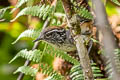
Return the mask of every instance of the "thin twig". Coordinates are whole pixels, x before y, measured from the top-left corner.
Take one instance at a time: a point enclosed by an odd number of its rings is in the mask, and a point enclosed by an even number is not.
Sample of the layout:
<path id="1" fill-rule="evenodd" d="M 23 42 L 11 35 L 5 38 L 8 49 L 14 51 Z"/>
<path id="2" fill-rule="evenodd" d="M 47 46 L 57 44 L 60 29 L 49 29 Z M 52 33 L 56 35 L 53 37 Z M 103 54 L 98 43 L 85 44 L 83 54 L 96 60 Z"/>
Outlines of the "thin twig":
<path id="1" fill-rule="evenodd" d="M 50 21 L 49 20 L 48 18 L 44 23 L 43 27 L 41 32 L 48 26 Z M 39 45 L 39 41 L 36 41 L 34 44 L 33 48 L 32 49 L 32 50 L 37 49 Z M 20 73 L 17 79 L 18 80 L 22 80 L 24 76 L 24 73 Z M 32 61 L 26 60 L 24 66 L 28 66 L 31 62 Z M 57 0 L 54 0 L 51 6 L 57 7 L 56 6 Z M 40 33 L 40 35 L 41 35 L 41 34 Z"/>
<path id="2" fill-rule="evenodd" d="M 91 67 L 90 62 L 90 61 L 87 50 L 83 42 L 83 37 L 82 37 L 79 35 L 78 35 L 74 37 L 74 41 L 75 40 L 78 53 L 80 60 L 80 64 L 81 64 L 84 76 L 84 80 L 94 80 L 94 79 Z"/>
<path id="3" fill-rule="evenodd" d="M 20 73 L 17 79 L 18 80 L 22 80 L 24 76 L 24 73 Z M 32 50 L 37 49 L 37 48 L 39 44 L 39 42 L 36 42 L 34 45 Z M 26 60 L 24 66 L 28 66 L 31 62 L 32 61 Z"/>
<path id="4" fill-rule="evenodd" d="M 93 41 L 91 39 L 89 42 L 89 47 L 87 51 L 88 51 L 88 54 L 90 54 L 93 44 Z"/>
<path id="5" fill-rule="evenodd" d="M 39 41 L 35 42 L 34 46 L 33 46 L 32 50 L 37 49 L 39 45 Z M 17 79 L 18 80 L 22 80 L 24 76 L 24 73 L 20 73 Z M 41 30 L 43 30 L 47 27 L 49 23 L 48 19 L 47 19 L 44 24 L 43 27 L 43 29 Z M 24 66 L 28 66 L 31 62 L 32 61 L 26 60 Z"/>

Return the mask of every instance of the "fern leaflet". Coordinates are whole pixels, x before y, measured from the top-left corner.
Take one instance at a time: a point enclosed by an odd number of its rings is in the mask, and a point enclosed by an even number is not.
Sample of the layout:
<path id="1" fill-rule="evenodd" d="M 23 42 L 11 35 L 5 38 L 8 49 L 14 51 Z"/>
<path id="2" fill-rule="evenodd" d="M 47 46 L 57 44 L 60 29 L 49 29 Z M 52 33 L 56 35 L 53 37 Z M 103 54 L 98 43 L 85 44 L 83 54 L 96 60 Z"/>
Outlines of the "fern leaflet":
<path id="1" fill-rule="evenodd" d="M 47 64 L 45 65 L 41 63 L 40 66 L 41 69 L 43 74 L 46 75 L 50 76 L 50 79 L 48 80 L 64 80 L 64 77 L 56 72 L 56 71 L 53 70 L 52 66 L 48 66 Z M 14 73 L 15 74 L 19 72 L 21 72 L 27 75 L 34 76 L 36 76 L 36 74 L 38 71 L 38 69 L 27 66 L 22 66 L 18 68 Z"/>
<path id="2" fill-rule="evenodd" d="M 93 16 L 92 15 L 85 6 L 86 5 L 87 6 L 89 4 L 85 4 L 81 2 L 82 3 L 77 3 L 76 1 L 72 0 L 70 0 L 73 5 L 73 8 L 78 15 L 79 13 L 79 16 L 87 19 L 91 19 L 89 20 L 93 19 Z"/>
<path id="3" fill-rule="evenodd" d="M 52 16 L 52 11 L 53 13 L 54 9 L 52 6 L 47 5 L 47 6 L 44 5 L 40 6 L 42 5 L 38 6 L 27 7 L 20 11 L 16 17 L 12 20 L 10 21 L 14 21 L 19 17 L 23 15 L 27 15 L 38 16 L 38 17 L 43 19 L 44 20 L 48 17 L 49 20 Z"/>
<path id="4" fill-rule="evenodd" d="M 80 64 L 76 65 L 74 65 L 71 70 L 70 75 L 70 76 L 72 79 L 73 80 L 81 80 L 79 79 L 83 80 L 84 78 L 82 70 L 82 66 L 81 68 Z M 93 74 L 96 80 L 97 79 L 100 77 L 104 76 L 103 75 L 102 73 L 101 75 L 101 69 L 100 71 L 99 67 L 97 67 L 95 63 L 93 63 L 91 64 L 92 68 Z M 101 79 L 102 78 L 100 78 L 100 79 Z"/>
<path id="5" fill-rule="evenodd" d="M 19 57 L 25 58 L 26 59 L 34 61 L 32 62 L 37 62 L 37 63 L 41 61 L 41 58 L 40 58 L 42 54 L 46 55 L 45 54 L 50 54 L 51 52 L 51 55 L 62 58 L 62 59 L 66 59 L 65 60 L 74 64 L 79 64 L 79 61 L 67 54 L 67 53 L 60 50 L 57 50 L 52 47 L 53 46 L 48 46 L 46 50 L 45 49 L 44 53 L 42 51 L 38 50 L 35 50 L 31 51 L 33 50 L 27 51 L 27 49 L 22 50 L 19 52 L 18 53 L 9 63 L 13 62 L 13 61 Z"/>
<path id="6" fill-rule="evenodd" d="M 20 34 L 20 36 L 11 44 L 15 44 L 20 38 L 24 38 L 25 37 L 35 39 L 39 36 L 40 32 L 40 30 L 37 30 L 30 29 L 26 30 Z"/>
<path id="7" fill-rule="evenodd" d="M 36 73 L 39 71 L 37 69 L 27 66 L 22 66 L 18 68 L 14 73 L 15 74 L 19 72 L 21 72 L 27 75 L 34 76 L 36 76 Z"/>
<path id="8" fill-rule="evenodd" d="M 45 52 L 50 54 L 51 52 L 51 55 L 62 58 L 63 59 L 74 64 L 79 64 L 79 61 L 68 54 L 66 54 L 68 53 L 60 50 L 58 50 L 49 45 L 48 46 Z"/>
<path id="9" fill-rule="evenodd" d="M 115 62 L 115 66 L 117 67 L 117 71 L 120 72 L 120 49 L 115 49 L 114 55 L 115 54 L 114 58 Z M 108 78 L 110 79 L 113 78 L 113 71 L 112 67 L 111 62 L 109 59 L 106 63 L 107 66 L 105 68 L 107 74 L 109 74 Z"/>
<path id="10" fill-rule="evenodd" d="M 87 19 L 93 19 L 93 17 L 89 11 L 85 8 L 84 8 L 82 5 L 78 11 L 77 9 L 78 14 L 82 17 L 83 17 Z"/>
<path id="11" fill-rule="evenodd" d="M 25 50 L 22 50 L 19 52 L 17 54 L 9 63 L 13 62 L 13 61 L 19 57 L 26 58 L 24 59 L 32 60 L 32 61 L 37 63 L 41 61 L 41 56 L 42 52 L 39 50 L 35 50 L 31 51 L 33 50 L 27 51 L 27 49 L 23 49 Z"/>
<path id="12" fill-rule="evenodd" d="M 47 64 L 43 65 L 45 64 L 40 64 L 41 70 L 42 68 L 42 73 L 47 75 L 50 76 L 51 76 L 51 80 L 63 80 L 65 78 L 63 76 L 59 74 L 55 71 L 53 70 L 52 66 L 48 66 Z"/>
<path id="13" fill-rule="evenodd" d="M 120 6 L 120 2 L 117 0 L 111 0 L 112 2 Z"/>
<path id="14" fill-rule="evenodd" d="M 12 6 L 11 6 L 4 8 L 0 9 L 0 19 L 2 19 L 5 13 L 8 9 L 12 8 Z"/>
<path id="15" fill-rule="evenodd" d="M 13 7 L 13 11 L 12 9 L 11 14 L 13 12 L 18 8 L 28 1 L 30 0 L 18 0 L 17 4 L 16 5 L 14 9 Z"/>

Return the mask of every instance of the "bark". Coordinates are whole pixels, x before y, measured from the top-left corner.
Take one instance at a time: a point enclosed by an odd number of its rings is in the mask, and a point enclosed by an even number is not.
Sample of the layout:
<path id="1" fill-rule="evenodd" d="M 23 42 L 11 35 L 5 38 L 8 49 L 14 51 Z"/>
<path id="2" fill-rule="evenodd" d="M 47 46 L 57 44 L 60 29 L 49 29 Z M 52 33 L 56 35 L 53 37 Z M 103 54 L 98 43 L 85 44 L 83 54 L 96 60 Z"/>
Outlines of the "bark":
<path id="1" fill-rule="evenodd" d="M 77 18 L 79 18 L 77 14 L 75 14 L 73 10 L 71 8 L 71 4 L 69 0 L 62 0 L 63 5 L 65 12 L 67 16 L 67 20 L 70 28 L 74 36 L 74 38 L 76 45 L 78 53 L 80 60 L 80 64 L 81 64 L 84 76 L 84 79 L 87 80 L 94 80 L 94 79 L 91 67 L 90 62 L 90 61 L 87 50 L 83 42 L 83 38 L 81 36 L 80 34 L 79 36 L 80 32 L 80 24 L 79 26 L 80 19 Z"/>
<path id="2" fill-rule="evenodd" d="M 117 47 L 117 46 L 114 35 L 113 34 L 112 30 L 108 21 L 107 15 L 105 9 L 104 4 L 100 1 L 102 0 L 92 0 L 93 5 L 95 14 L 96 16 L 96 20 L 95 18 L 96 25 L 99 31 L 102 33 L 103 39 L 102 41 L 104 45 L 103 44 L 104 49 L 103 47 L 105 54 L 104 56 L 109 59 L 111 63 L 110 63 L 112 67 L 113 75 L 112 74 L 113 80 L 119 80 L 120 78 L 120 74 L 119 74 L 117 69 L 116 64 L 114 57 L 115 57 L 114 51 Z"/>
<path id="3" fill-rule="evenodd" d="M 83 38 L 79 35 L 78 35 L 74 37 L 74 41 L 75 40 L 78 53 L 80 60 L 80 64 L 81 64 L 84 76 L 84 80 L 94 80 L 92 71 L 90 63 L 90 61 L 87 50 L 84 44 L 83 43 Z"/>

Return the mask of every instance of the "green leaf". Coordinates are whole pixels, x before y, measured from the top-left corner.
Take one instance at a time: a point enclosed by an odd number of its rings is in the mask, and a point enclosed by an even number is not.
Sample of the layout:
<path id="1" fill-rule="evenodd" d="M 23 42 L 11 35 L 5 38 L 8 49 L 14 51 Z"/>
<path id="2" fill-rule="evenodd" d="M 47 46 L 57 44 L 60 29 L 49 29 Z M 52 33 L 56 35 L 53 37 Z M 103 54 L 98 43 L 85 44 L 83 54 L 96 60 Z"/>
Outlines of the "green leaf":
<path id="1" fill-rule="evenodd" d="M 18 17 L 25 15 L 27 15 L 38 16 L 38 17 L 43 19 L 44 20 L 47 18 L 51 18 L 54 10 L 54 7 L 47 5 L 48 6 L 42 5 L 43 6 L 39 5 L 41 6 L 35 6 L 27 7 L 21 10 L 13 20 L 11 20 L 11 22 L 15 21 Z"/>
<path id="2" fill-rule="evenodd" d="M 70 76 L 72 79 L 73 80 L 81 80 L 79 79 L 83 80 L 84 78 L 82 68 L 79 63 L 78 65 L 74 65 L 71 69 L 70 72 Z M 95 63 L 91 63 L 92 71 L 95 79 L 99 78 L 97 77 L 103 77 L 103 73 L 102 75 L 100 68 L 98 67 L 97 66 Z M 104 78 L 100 78 L 102 79 Z"/>
<path id="3" fill-rule="evenodd" d="M 13 13 L 16 9 L 20 7 L 25 3 L 30 0 L 18 0 L 17 4 L 16 4 L 15 8 L 12 9 L 11 13 Z"/>
<path id="4" fill-rule="evenodd" d="M 2 19 L 5 13 L 8 9 L 13 8 L 13 6 L 11 6 L 4 8 L 0 9 L 0 19 Z"/>
<path id="5" fill-rule="evenodd" d="M 33 50 L 27 51 L 27 49 L 23 49 L 25 50 L 22 50 L 19 52 L 17 54 L 9 63 L 13 62 L 13 61 L 19 57 L 21 57 L 29 60 L 37 63 L 41 61 L 41 56 L 42 52 L 39 50 L 35 50 L 37 49 Z"/>
<path id="6" fill-rule="evenodd" d="M 92 41 L 96 43 L 99 43 L 99 41 L 94 39 L 95 38 L 91 38 Z"/>
<path id="7" fill-rule="evenodd" d="M 57 49 L 56 49 L 53 47 L 49 45 L 48 46 L 45 52 L 50 54 L 51 52 L 51 55 L 62 58 L 63 59 L 74 64 L 79 64 L 79 61 L 68 54 L 66 54 L 68 53 Z"/>
<path id="8" fill-rule="evenodd" d="M 34 76 L 36 76 L 36 74 L 38 71 L 39 70 L 28 66 L 22 66 L 18 68 L 14 73 L 15 74 L 19 72 L 21 72 L 27 75 Z"/>
<path id="9" fill-rule="evenodd" d="M 116 55 L 120 55 L 120 49 L 116 49 L 114 50 Z"/>
<path id="10" fill-rule="evenodd" d="M 27 37 L 28 38 L 36 39 L 39 35 L 40 34 L 40 30 L 29 29 L 27 30 L 26 30 L 19 35 L 19 37 L 11 44 L 15 44 L 19 39 Z"/>
<path id="11" fill-rule="evenodd" d="M 105 68 L 107 75 L 108 73 L 108 78 L 111 79 L 113 78 L 113 72 L 112 74 L 113 70 L 112 66 L 111 61 L 109 58 L 106 62 L 106 64 Z M 114 57 L 113 57 L 115 61 L 115 65 L 118 72 L 120 72 L 120 52 L 119 51 L 120 49 L 115 49 L 114 55 L 115 53 Z"/>
<path id="12" fill-rule="evenodd" d="M 89 10 L 85 7 L 84 6 L 84 2 L 78 3 L 76 1 L 72 0 L 70 0 L 73 5 L 73 8 L 76 13 L 80 15 L 79 16 L 86 19 L 91 19 L 89 20 L 93 19 L 93 17 L 90 11 L 87 11 Z"/>
<path id="13" fill-rule="evenodd" d="M 48 66 L 47 64 L 40 64 L 41 70 L 42 68 L 42 73 L 51 77 L 51 80 L 64 80 L 64 77 L 56 72 L 56 71 L 53 70 L 52 66 Z"/>
<path id="14" fill-rule="evenodd" d="M 93 19 L 93 17 L 91 13 L 85 8 L 81 6 L 79 11 L 79 15 L 82 17 L 89 19 Z"/>
<path id="15" fill-rule="evenodd" d="M 112 2 L 120 6 L 120 2 L 117 0 L 111 0 Z"/>

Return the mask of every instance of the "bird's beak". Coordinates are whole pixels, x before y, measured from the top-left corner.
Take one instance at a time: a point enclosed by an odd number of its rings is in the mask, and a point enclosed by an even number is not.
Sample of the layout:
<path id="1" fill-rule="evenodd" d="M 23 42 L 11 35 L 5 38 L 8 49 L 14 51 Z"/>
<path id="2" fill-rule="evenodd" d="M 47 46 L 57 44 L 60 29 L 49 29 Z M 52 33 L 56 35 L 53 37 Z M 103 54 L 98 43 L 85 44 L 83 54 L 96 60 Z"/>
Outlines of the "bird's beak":
<path id="1" fill-rule="evenodd" d="M 42 36 L 40 35 L 37 39 L 32 42 L 35 42 L 41 40 L 43 40 Z"/>

